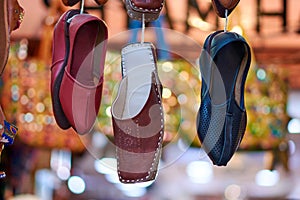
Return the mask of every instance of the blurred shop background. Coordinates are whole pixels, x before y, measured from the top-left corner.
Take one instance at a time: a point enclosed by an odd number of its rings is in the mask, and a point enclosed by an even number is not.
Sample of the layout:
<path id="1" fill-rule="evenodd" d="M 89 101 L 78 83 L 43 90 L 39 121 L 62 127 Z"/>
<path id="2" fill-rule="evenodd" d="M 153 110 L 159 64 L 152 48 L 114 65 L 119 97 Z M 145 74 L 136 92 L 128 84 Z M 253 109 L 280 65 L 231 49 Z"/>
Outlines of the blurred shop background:
<path id="1" fill-rule="evenodd" d="M 121 184 L 118 180 L 116 169 L 115 148 L 112 142 L 112 134 L 110 107 L 115 96 L 121 76 L 120 67 L 120 49 L 129 42 L 140 40 L 140 33 L 128 17 L 122 0 L 110 0 L 101 8 L 93 0 L 86 0 L 85 11 L 102 18 L 107 24 L 109 31 L 108 49 L 105 68 L 105 81 L 100 111 L 93 132 L 84 136 L 79 136 L 71 130 L 63 131 L 57 127 L 52 113 L 50 89 L 50 73 L 52 36 L 54 25 L 63 12 L 71 8 L 63 6 L 60 0 L 18 0 L 25 11 L 24 20 L 20 28 L 12 34 L 9 60 L 1 81 L 1 102 L 7 119 L 15 123 L 19 129 L 17 138 L 12 146 L 5 147 L 1 157 L 1 169 L 6 171 L 7 178 L 0 180 L 1 191 L 7 200 L 35 199 L 42 200 L 125 200 L 130 199 L 153 200 L 268 200 L 300 199 L 300 34 L 300 2 L 296 0 L 242 0 L 229 18 L 229 30 L 238 32 L 246 38 L 252 49 L 252 63 L 246 84 L 246 102 L 248 117 L 247 130 L 239 150 L 226 167 L 214 167 L 202 149 L 196 134 L 196 116 L 200 103 L 201 76 L 197 61 L 205 38 L 213 31 L 223 29 L 224 19 L 218 18 L 212 9 L 211 0 L 167 0 L 160 18 L 154 23 L 146 24 L 145 41 L 153 42 L 157 48 L 159 75 L 163 85 L 163 102 L 166 126 L 162 159 L 160 163 L 160 170 L 155 181 L 137 184 Z M 79 8 L 78 4 L 72 8 Z"/>

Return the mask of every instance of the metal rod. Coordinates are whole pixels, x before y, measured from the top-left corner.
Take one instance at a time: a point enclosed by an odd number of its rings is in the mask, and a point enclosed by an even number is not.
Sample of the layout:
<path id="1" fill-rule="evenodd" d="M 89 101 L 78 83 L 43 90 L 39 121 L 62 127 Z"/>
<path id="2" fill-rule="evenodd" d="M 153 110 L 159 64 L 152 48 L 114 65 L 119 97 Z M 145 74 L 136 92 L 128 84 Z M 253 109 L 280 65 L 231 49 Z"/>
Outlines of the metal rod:
<path id="1" fill-rule="evenodd" d="M 80 14 L 83 14 L 84 12 L 84 8 L 85 0 L 81 0 L 81 5 Z"/>
<path id="2" fill-rule="evenodd" d="M 225 13 L 225 19 L 224 32 L 227 32 L 228 20 L 228 11 L 226 8 Z"/>
<path id="3" fill-rule="evenodd" d="M 144 43 L 145 35 L 145 17 L 143 13 L 142 18 L 142 28 L 141 39 L 141 43 Z"/>

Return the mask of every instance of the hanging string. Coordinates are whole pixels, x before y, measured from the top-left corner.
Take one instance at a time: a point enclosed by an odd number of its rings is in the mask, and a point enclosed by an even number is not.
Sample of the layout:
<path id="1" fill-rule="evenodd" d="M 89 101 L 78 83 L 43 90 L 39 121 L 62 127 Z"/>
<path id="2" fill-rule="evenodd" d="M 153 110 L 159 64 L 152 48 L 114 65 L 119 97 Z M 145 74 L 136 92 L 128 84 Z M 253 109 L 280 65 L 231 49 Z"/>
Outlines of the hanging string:
<path id="1" fill-rule="evenodd" d="M 225 13 L 225 19 L 224 32 L 227 32 L 228 20 L 228 11 L 226 8 Z"/>
<path id="2" fill-rule="evenodd" d="M 80 14 L 83 14 L 84 12 L 84 8 L 85 0 L 81 0 L 81 5 Z"/>
<path id="3" fill-rule="evenodd" d="M 145 17 L 143 13 L 142 18 L 142 27 L 141 40 L 142 45 L 144 43 L 145 33 Z"/>

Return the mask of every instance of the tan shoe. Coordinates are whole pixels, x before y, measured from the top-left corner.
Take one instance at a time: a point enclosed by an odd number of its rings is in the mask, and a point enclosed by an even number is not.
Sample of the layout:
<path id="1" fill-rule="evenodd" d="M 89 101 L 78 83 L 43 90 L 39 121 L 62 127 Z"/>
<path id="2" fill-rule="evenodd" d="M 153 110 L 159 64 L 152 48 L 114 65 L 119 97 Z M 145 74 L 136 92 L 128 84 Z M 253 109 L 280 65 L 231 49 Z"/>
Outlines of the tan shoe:
<path id="1" fill-rule="evenodd" d="M 229 16 L 229 15 L 234 9 L 238 4 L 240 0 L 212 0 L 212 4 L 215 11 L 218 16 L 223 18 L 227 17 L 225 16 L 226 14 L 225 15 L 226 8 L 228 11 L 227 15 Z"/>

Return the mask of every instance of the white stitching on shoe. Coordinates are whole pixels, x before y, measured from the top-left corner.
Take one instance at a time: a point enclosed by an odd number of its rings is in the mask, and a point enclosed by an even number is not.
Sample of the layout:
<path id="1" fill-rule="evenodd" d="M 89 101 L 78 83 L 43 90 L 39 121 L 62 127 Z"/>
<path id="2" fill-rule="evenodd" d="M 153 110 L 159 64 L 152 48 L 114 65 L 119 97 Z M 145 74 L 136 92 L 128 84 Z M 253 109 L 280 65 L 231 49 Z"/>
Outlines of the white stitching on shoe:
<path id="1" fill-rule="evenodd" d="M 118 151 L 116 147 L 117 162 L 118 162 L 117 166 L 119 178 L 120 181 L 124 183 L 133 183 L 142 182 L 145 180 L 149 179 L 150 175 L 153 170 L 154 165 L 159 162 L 160 156 L 157 154 L 161 154 L 161 151 L 158 151 L 161 149 L 163 138 L 163 130 L 160 130 L 159 134 L 160 134 L 159 140 L 157 144 L 159 144 L 158 145 L 155 152 L 153 162 L 152 160 L 151 166 L 152 166 L 147 173 L 148 174 L 146 177 L 139 179 L 134 180 L 133 178 L 132 180 L 124 179 L 121 175 L 121 174 L 119 166 L 119 159 L 117 151 Z M 160 111 L 161 111 L 160 115 L 163 116 L 163 109 L 161 104 L 162 100 L 162 98 L 160 92 L 159 92 L 157 83 L 156 82 L 154 83 L 156 94 L 157 92 L 158 101 L 160 104 Z M 161 129 L 165 128 L 164 127 L 164 120 L 162 117 L 161 122 Z M 156 71 L 154 71 L 155 79 L 156 80 L 158 80 L 158 75 Z M 154 61 L 154 57 L 152 53 L 151 52 L 152 58 Z M 126 49 L 125 47 L 124 52 L 126 52 L 127 48 Z M 124 66 L 123 69 L 125 69 Z M 136 122 L 138 123 L 137 120 Z"/>
<path id="2" fill-rule="evenodd" d="M 156 153 L 155 151 L 153 162 L 151 164 L 152 167 L 149 169 L 148 174 L 146 177 L 139 179 L 134 180 L 133 178 L 132 180 L 124 179 L 121 175 L 121 174 L 119 170 L 120 169 L 119 166 L 118 156 L 117 155 L 118 167 L 118 172 L 120 179 L 121 182 L 126 183 L 130 183 L 141 182 L 148 179 L 149 178 L 151 173 L 153 170 L 154 164 L 158 162 L 157 158 L 161 158 L 160 157 L 158 154 L 160 153 L 159 149 L 161 148 L 163 136 L 163 132 L 162 130 L 158 133 L 160 133 L 159 141 L 158 143 L 158 147 L 156 149 Z M 165 127 L 164 126 L 164 121 L 165 120 L 161 119 L 161 128 Z M 162 112 L 162 105 L 161 107 L 160 105 L 160 109 Z M 154 85 L 157 87 L 157 86 L 156 82 Z M 159 99 L 161 99 L 161 98 L 158 94 Z M 161 111 L 161 117 L 163 114 Z"/>
<path id="3" fill-rule="evenodd" d="M 164 4 L 164 1 L 162 2 L 160 7 L 159 8 L 151 9 L 145 9 L 141 7 L 137 7 L 134 3 L 133 0 L 130 0 L 131 4 L 132 4 L 133 8 L 141 10 L 148 12 L 151 11 L 149 12 L 154 12 L 152 11 L 156 12 L 160 11 L 162 8 Z"/>

